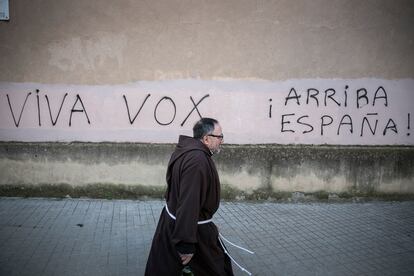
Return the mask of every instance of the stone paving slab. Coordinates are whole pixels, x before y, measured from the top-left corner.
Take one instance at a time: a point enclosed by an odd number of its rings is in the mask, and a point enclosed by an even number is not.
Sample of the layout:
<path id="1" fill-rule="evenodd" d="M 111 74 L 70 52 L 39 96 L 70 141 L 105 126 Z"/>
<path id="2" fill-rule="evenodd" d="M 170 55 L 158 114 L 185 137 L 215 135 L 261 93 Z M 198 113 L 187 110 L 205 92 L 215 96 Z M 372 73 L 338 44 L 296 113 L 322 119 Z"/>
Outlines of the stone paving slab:
<path id="1" fill-rule="evenodd" d="M 414 202 L 382 202 L 360 203 L 276 203 L 222 202 L 219 212 L 215 215 L 215 221 L 223 235 L 231 241 L 256 252 L 253 256 L 228 245 L 231 255 L 255 275 L 414 275 Z M 14 198 L 0 198 L 0 275 L 143 275 L 152 237 L 164 202 L 157 200 L 145 201 L 121 200 Z M 235 275 L 247 275 L 234 266 Z"/>

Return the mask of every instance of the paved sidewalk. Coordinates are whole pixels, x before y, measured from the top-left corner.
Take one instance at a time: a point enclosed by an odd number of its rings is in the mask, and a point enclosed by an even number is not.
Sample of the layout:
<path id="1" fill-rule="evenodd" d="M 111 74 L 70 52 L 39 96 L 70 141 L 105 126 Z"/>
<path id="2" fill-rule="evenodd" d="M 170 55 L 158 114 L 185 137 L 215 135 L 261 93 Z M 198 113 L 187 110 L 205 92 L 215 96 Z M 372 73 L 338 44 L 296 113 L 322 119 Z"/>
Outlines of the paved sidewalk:
<path id="1" fill-rule="evenodd" d="M 232 256 L 255 275 L 414 275 L 414 202 L 343 203 L 339 204 L 325 203 L 296 204 L 290 203 L 269 203 L 223 202 L 215 220 L 223 235 L 232 241 L 256 252 L 253 256 L 229 246 Z M 163 203 L 162 201 L 107 200 L 81 199 L 36 199 L 0 198 L 0 275 L 142 275 L 145 265 L 152 237 Z M 236 275 L 245 275 L 237 267 L 233 266 Z"/>

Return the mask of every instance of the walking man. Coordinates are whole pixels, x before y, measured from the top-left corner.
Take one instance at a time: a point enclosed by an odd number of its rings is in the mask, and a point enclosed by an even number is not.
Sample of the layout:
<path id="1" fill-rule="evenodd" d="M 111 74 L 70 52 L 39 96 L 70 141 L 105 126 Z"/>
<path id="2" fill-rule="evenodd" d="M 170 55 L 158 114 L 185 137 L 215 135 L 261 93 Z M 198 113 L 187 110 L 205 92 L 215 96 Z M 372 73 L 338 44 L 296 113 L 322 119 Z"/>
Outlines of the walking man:
<path id="1" fill-rule="evenodd" d="M 218 231 L 216 226 L 211 220 L 214 214 L 219 209 L 220 195 L 220 183 L 217 171 L 212 156 L 220 151 L 220 147 L 223 142 L 222 128 L 217 120 L 209 118 L 202 118 L 193 126 L 193 137 L 180 135 L 177 146 L 170 159 L 167 170 L 167 190 L 165 195 L 166 205 L 163 209 L 154 235 L 151 248 L 146 267 L 145 275 L 149 276 L 180 275 L 184 266 L 189 266 L 194 274 L 198 276 L 204 275 L 208 276 L 217 275 L 233 275 L 230 258 L 224 252 L 218 238 Z"/>

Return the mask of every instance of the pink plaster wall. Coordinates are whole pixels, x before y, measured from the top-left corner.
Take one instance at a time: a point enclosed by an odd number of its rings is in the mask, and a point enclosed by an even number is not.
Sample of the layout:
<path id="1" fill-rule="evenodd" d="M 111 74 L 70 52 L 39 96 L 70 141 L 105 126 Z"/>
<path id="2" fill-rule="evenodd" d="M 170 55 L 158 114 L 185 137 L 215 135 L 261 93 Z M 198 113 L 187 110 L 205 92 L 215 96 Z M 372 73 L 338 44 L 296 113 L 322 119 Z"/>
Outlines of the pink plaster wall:
<path id="1" fill-rule="evenodd" d="M 175 143 L 179 134 L 191 135 L 192 124 L 202 116 L 217 118 L 222 124 L 226 143 L 241 144 L 259 144 L 263 143 L 290 144 L 382 145 L 414 145 L 414 138 L 412 132 L 414 112 L 414 79 L 389 80 L 368 79 L 302 79 L 282 81 L 206 81 L 200 80 L 146 81 L 120 85 L 74 85 L 0 82 L 0 141 L 71 141 L 100 142 L 104 141 L 125 142 Z"/>

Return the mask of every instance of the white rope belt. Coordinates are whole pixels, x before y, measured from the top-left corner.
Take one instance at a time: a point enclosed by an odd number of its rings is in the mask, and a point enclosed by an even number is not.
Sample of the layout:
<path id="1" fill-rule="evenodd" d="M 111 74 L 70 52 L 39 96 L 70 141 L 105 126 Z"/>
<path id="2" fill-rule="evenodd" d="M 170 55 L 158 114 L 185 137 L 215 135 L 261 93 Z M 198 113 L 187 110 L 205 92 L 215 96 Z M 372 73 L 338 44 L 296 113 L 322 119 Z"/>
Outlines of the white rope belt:
<path id="1" fill-rule="evenodd" d="M 247 270 L 238 263 L 235 260 L 226 249 L 224 245 L 222 240 L 226 241 L 227 242 L 231 245 L 238 248 L 243 250 L 251 254 L 254 254 L 254 252 L 237 245 L 233 243 L 228 240 L 220 233 L 219 232 L 219 237 L 218 239 L 223 249 L 225 254 L 243 271 L 247 273 L 248 275 L 252 275 L 252 273 Z M 165 209 L 170 217 L 174 220 L 176 220 L 176 218 L 169 210 L 167 204 L 165 205 Z M 204 224 L 212 222 L 212 218 L 207 220 L 198 221 L 197 224 Z"/>
<path id="2" fill-rule="evenodd" d="M 166 210 L 170 217 L 174 220 L 176 220 L 176 218 L 169 210 L 167 205 L 165 205 Z M 212 219 L 207 219 L 209 220 L 198 221 L 197 225 L 198 224 L 204 224 L 212 222 Z"/>

